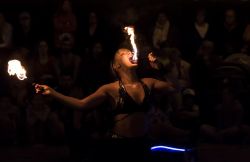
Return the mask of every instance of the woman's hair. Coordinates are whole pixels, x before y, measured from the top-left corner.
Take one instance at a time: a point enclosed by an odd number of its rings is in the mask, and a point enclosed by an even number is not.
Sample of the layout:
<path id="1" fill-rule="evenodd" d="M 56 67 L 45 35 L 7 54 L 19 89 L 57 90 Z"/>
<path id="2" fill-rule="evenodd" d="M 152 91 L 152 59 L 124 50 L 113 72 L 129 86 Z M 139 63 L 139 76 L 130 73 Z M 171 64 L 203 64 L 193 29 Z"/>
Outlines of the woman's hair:
<path id="1" fill-rule="evenodd" d="M 117 73 L 117 72 L 114 68 L 114 59 L 112 59 L 110 63 L 110 71 L 112 80 L 115 80 L 116 81 L 120 79 L 118 74 Z"/>
<path id="2" fill-rule="evenodd" d="M 112 59 L 111 58 L 110 67 L 111 78 L 116 81 L 119 80 L 120 80 L 120 78 L 115 68 L 114 67 L 116 56 L 119 52 L 120 49 L 118 49 L 115 53 Z"/>

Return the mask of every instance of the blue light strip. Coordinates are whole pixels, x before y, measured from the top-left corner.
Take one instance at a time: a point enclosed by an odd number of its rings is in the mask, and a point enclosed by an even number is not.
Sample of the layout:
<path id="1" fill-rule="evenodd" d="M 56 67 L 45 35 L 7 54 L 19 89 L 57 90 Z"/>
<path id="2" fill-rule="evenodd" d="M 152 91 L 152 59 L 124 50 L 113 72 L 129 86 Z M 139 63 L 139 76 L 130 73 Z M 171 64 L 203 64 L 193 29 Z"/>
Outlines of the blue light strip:
<path id="1" fill-rule="evenodd" d="M 168 151 L 166 150 L 179 152 L 184 152 L 187 150 L 185 149 L 178 148 L 166 146 L 153 146 L 152 148 L 151 146 L 151 151 L 163 151 L 165 150 Z"/>

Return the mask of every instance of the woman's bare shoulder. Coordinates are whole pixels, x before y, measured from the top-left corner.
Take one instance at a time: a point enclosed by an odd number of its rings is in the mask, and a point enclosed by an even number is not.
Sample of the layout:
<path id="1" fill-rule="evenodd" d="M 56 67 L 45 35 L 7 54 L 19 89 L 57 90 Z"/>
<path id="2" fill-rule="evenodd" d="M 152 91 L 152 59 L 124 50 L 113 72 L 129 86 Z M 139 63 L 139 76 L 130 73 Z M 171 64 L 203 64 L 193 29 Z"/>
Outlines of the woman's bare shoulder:
<path id="1" fill-rule="evenodd" d="M 158 79 L 150 78 L 142 78 L 141 80 L 145 83 L 152 83 L 156 81 Z"/>
<path id="2" fill-rule="evenodd" d="M 109 83 L 102 86 L 99 88 L 105 90 L 107 92 L 113 91 L 117 89 L 119 85 L 118 82 L 119 81 L 114 81 L 116 82 Z"/>
<path id="3" fill-rule="evenodd" d="M 150 87 L 154 84 L 155 80 L 156 82 L 157 80 L 153 78 L 143 78 L 141 79 L 143 83 L 144 83 Z"/>

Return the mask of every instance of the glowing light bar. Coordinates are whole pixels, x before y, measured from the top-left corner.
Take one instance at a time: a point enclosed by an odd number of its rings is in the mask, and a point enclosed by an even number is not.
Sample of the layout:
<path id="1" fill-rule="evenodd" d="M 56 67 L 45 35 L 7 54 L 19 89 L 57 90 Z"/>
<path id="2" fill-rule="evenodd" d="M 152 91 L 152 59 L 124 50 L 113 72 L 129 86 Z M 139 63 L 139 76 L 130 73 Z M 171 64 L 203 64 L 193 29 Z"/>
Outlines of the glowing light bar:
<path id="1" fill-rule="evenodd" d="M 166 151 L 181 152 L 186 152 L 187 150 L 186 149 L 173 147 L 167 146 L 153 146 L 152 148 L 151 146 L 151 151 Z"/>

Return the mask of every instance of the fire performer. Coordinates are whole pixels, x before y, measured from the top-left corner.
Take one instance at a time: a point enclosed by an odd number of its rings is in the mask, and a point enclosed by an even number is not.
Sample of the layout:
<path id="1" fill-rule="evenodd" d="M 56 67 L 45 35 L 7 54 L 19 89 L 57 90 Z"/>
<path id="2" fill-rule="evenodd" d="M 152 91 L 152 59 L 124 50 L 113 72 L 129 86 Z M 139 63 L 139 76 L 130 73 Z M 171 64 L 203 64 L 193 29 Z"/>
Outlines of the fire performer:
<path id="1" fill-rule="evenodd" d="M 93 109 L 105 101 L 109 101 L 112 107 L 112 111 L 111 112 L 113 116 L 114 124 L 110 135 L 111 139 L 116 139 L 110 141 L 108 148 L 104 148 L 103 152 L 105 152 L 104 156 L 110 155 L 110 149 L 112 149 L 111 156 L 106 160 L 112 161 L 112 160 L 116 161 L 117 157 L 122 158 L 118 161 L 125 160 L 125 161 L 142 160 L 143 146 L 144 142 L 143 141 L 147 133 L 147 111 L 151 108 L 151 103 L 150 101 L 152 93 L 157 93 L 176 92 L 176 85 L 171 82 L 165 82 L 150 78 L 145 78 L 141 79 L 137 77 L 136 70 L 138 65 L 136 61 L 132 61 L 133 53 L 127 49 L 119 49 L 115 55 L 111 66 L 118 79 L 118 80 L 112 83 L 101 86 L 96 92 L 83 99 L 78 99 L 64 95 L 56 91 L 52 88 L 46 85 L 42 85 L 36 84 L 35 87 L 37 93 L 51 96 L 59 101 L 69 105 L 73 108 L 89 111 Z M 119 146 L 119 148 L 112 148 L 112 146 Z M 116 144 L 124 144 L 120 146 Z M 105 151 L 109 149 L 109 153 Z"/>

